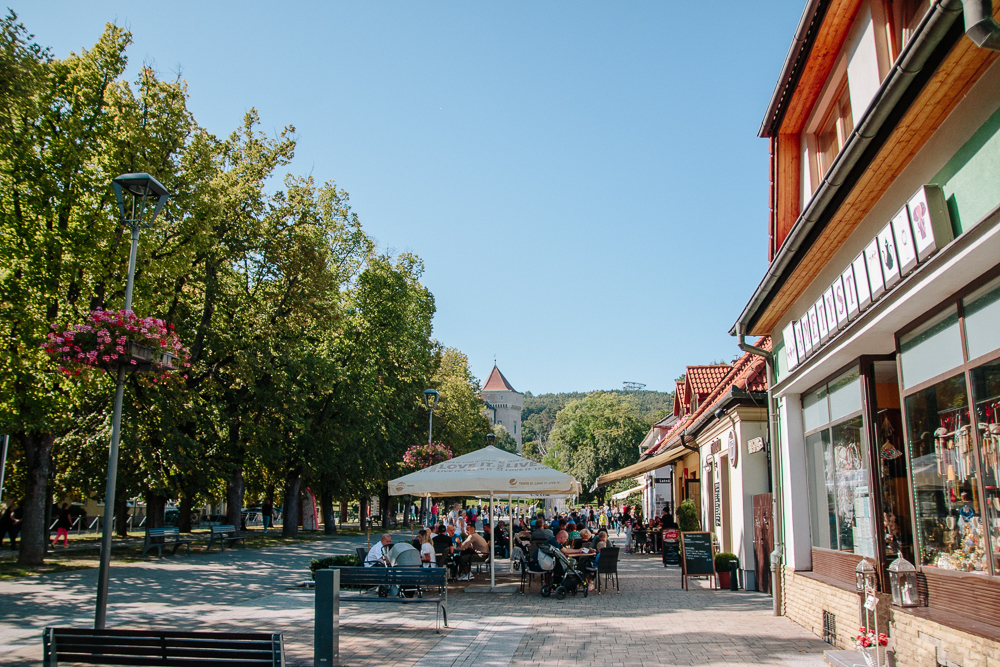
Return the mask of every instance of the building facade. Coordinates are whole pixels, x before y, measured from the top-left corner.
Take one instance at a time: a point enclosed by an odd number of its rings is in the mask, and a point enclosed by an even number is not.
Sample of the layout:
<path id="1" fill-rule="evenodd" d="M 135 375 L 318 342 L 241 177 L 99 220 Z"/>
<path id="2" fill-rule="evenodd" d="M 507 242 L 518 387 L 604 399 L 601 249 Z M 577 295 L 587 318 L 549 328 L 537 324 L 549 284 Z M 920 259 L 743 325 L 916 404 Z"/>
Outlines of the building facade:
<path id="1" fill-rule="evenodd" d="M 522 437 L 521 418 L 524 402 L 524 395 L 516 391 L 495 364 L 490 375 L 481 391 L 481 397 L 486 405 L 485 412 L 492 425 L 502 424 L 517 442 L 517 452 L 520 456 L 522 449 Z"/>
<path id="2" fill-rule="evenodd" d="M 1000 75 L 996 52 L 980 45 L 1000 44 L 1000 28 L 989 14 L 976 16 L 989 2 L 882 0 L 809 1 L 760 131 L 771 147 L 770 267 L 730 333 L 773 338 L 771 397 L 776 524 L 777 609 L 841 648 L 850 648 L 859 621 L 854 569 L 863 558 L 874 564 L 879 582 L 878 607 L 897 665 L 1000 665 L 1000 493 L 997 488 L 1000 442 Z M 891 604 L 889 565 L 904 560 L 916 566 L 918 585 L 907 606 Z"/>

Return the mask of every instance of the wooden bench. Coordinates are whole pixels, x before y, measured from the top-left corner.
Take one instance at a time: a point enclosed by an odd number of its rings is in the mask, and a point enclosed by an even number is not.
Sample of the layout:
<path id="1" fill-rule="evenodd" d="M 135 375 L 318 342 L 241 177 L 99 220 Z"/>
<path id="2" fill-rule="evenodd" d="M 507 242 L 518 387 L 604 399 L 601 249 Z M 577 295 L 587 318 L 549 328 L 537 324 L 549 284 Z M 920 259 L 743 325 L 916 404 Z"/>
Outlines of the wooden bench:
<path id="1" fill-rule="evenodd" d="M 447 568 L 399 567 L 335 567 L 340 573 L 340 587 L 379 588 L 380 591 L 387 591 L 392 586 L 417 589 L 417 596 L 412 598 L 393 596 L 361 596 L 346 598 L 351 602 L 364 602 L 413 604 L 432 603 L 437 605 L 435 624 L 436 631 L 441 632 L 438 628 L 438 610 L 443 618 L 444 627 L 448 627 L 447 618 Z M 424 588 L 437 588 L 440 592 L 440 597 L 423 597 Z"/>
<path id="2" fill-rule="evenodd" d="M 220 525 L 211 527 L 210 539 L 206 551 L 211 550 L 214 542 L 218 541 L 223 552 L 227 541 L 231 544 L 238 541 L 242 542 L 244 549 L 246 534 L 238 531 L 234 525 Z"/>
<path id="3" fill-rule="evenodd" d="M 45 629 L 43 637 L 43 666 L 54 667 L 61 663 L 82 663 L 106 665 L 269 665 L 276 667 L 285 666 L 282 634 L 252 633 L 182 632 L 151 630 L 100 630 L 50 627 Z"/>
<path id="4" fill-rule="evenodd" d="M 190 544 L 194 541 L 186 537 L 182 538 L 178 527 L 168 527 L 166 528 L 147 528 L 145 532 L 145 539 L 142 557 L 145 557 L 150 550 L 157 549 L 159 558 L 163 556 L 163 546 L 173 545 L 172 555 L 175 555 L 180 546 L 185 546 L 188 554 L 190 553 Z"/>

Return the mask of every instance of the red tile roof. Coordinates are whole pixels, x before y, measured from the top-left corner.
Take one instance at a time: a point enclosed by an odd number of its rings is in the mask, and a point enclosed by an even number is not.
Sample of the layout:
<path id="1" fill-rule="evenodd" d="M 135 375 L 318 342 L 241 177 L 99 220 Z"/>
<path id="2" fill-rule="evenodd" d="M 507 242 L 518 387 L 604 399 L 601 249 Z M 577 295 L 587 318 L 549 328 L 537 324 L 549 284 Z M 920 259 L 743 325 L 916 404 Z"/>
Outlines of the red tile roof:
<path id="1" fill-rule="evenodd" d="M 767 392 L 766 363 L 762 357 L 747 352 L 730 366 L 688 366 L 688 379 L 692 369 L 729 369 L 719 379 L 703 399 L 699 394 L 699 406 L 693 413 L 681 419 L 674 428 L 643 454 L 640 459 L 645 459 L 665 451 L 683 430 L 696 423 L 707 413 L 711 411 L 725 398 L 733 387 L 750 392 Z M 768 351 L 772 350 L 772 340 L 766 336 L 759 339 L 754 345 Z M 710 373 L 717 373 L 713 370 L 703 374 L 702 379 Z"/>
<path id="2" fill-rule="evenodd" d="M 688 366 L 686 373 L 686 382 L 689 384 L 692 394 L 697 394 L 700 398 L 711 392 L 726 375 L 733 366 L 726 364 L 710 365 Z"/>
<path id="3" fill-rule="evenodd" d="M 510 384 L 495 364 L 494 367 L 488 379 L 482 388 L 483 391 L 516 391 Z"/>

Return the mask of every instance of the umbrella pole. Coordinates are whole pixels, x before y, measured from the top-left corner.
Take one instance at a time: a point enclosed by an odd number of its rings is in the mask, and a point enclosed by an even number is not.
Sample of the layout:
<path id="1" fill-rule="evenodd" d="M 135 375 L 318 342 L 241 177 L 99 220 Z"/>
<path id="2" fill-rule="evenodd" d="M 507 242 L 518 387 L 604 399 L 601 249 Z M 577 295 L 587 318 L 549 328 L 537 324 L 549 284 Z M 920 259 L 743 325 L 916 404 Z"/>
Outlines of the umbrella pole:
<path id="1" fill-rule="evenodd" d="M 495 539 L 496 525 L 493 520 L 494 498 L 493 492 L 490 493 L 489 514 L 491 531 L 490 546 L 490 564 L 491 586 L 491 592 L 495 587 Z"/>
<path id="2" fill-rule="evenodd" d="M 514 520 L 514 511 L 512 503 L 512 494 L 508 494 L 508 505 L 509 515 L 508 538 L 509 570 L 510 574 L 513 574 L 513 558 L 512 554 L 513 544 Z"/>

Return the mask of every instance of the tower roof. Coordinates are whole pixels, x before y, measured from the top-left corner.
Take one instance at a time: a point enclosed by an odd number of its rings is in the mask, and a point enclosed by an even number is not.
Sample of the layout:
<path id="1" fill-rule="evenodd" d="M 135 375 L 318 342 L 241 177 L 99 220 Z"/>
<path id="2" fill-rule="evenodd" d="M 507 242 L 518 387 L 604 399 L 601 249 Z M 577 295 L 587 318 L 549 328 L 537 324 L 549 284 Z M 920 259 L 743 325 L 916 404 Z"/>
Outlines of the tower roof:
<path id="1" fill-rule="evenodd" d="M 494 365 L 491 374 L 482 388 L 483 391 L 511 391 L 517 393 L 515 389 L 511 385 L 500 371 L 496 365 Z"/>

